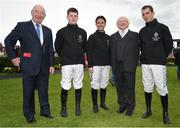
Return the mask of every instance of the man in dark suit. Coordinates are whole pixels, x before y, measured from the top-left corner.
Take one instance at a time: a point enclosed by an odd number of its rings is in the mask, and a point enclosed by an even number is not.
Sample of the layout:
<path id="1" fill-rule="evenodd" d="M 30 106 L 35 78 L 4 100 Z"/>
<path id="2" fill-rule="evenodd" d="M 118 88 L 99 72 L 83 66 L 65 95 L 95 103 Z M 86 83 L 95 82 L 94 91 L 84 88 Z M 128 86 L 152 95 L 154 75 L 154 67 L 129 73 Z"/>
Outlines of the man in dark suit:
<path id="1" fill-rule="evenodd" d="M 115 74 L 115 81 L 117 92 L 119 107 L 118 111 L 116 112 L 122 113 L 126 111 L 125 115 L 130 116 L 132 115 L 135 107 L 135 75 L 136 69 L 138 62 L 138 56 L 139 52 L 138 43 L 138 34 L 128 29 L 129 23 L 128 19 L 127 18 L 122 16 L 117 21 L 117 26 L 119 29 L 119 31 L 115 33 L 111 36 L 111 42 L 110 40 L 111 46 L 111 55 L 112 65 L 112 69 Z"/>
<path id="2" fill-rule="evenodd" d="M 35 123 L 36 121 L 34 116 L 35 112 L 34 93 L 35 86 L 37 86 L 39 98 L 40 106 L 40 115 L 49 118 L 53 118 L 50 112 L 49 104 L 48 99 L 48 85 L 49 73 L 52 74 L 54 73 L 53 61 L 54 55 L 53 45 L 52 34 L 51 30 L 47 27 L 41 24 L 43 20 L 45 17 L 45 11 L 42 5 L 35 5 L 32 10 L 31 12 L 32 18 L 32 20 L 25 22 L 19 22 L 15 28 L 12 31 L 6 38 L 5 40 L 5 44 L 7 52 L 9 58 L 12 62 L 14 66 L 21 67 L 23 80 L 23 112 L 26 119 L 28 123 Z M 16 51 L 15 53 L 14 47 L 16 43 L 18 40 L 20 41 L 21 49 L 20 57 L 16 56 Z"/>

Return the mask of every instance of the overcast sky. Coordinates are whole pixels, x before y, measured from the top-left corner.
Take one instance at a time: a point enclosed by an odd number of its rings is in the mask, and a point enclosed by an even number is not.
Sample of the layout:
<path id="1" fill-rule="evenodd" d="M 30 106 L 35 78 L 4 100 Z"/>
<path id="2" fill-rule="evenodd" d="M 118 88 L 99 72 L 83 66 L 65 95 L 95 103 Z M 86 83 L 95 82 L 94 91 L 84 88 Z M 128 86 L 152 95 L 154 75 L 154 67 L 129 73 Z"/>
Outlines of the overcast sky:
<path id="1" fill-rule="evenodd" d="M 180 0 L 0 0 L 0 42 L 3 42 L 5 37 L 7 36 L 19 21 L 27 21 L 31 19 L 31 15 L 30 12 L 32 8 L 35 4 L 42 4 L 45 8 L 47 14 L 43 24 L 51 28 L 53 33 L 53 39 L 55 39 L 56 32 L 61 28 L 67 25 L 66 12 L 68 8 L 73 7 L 77 8 L 79 11 L 79 17 L 78 26 L 84 28 L 87 32 L 88 35 L 92 34 L 96 30 L 95 23 L 95 19 L 98 15 L 102 15 L 106 17 L 107 21 L 106 29 L 106 33 L 110 35 L 117 31 L 116 22 L 117 18 L 121 16 L 126 16 L 130 20 L 130 24 L 129 28 L 134 31 L 139 32 L 140 28 L 144 26 L 144 22 L 141 16 L 141 9 L 143 5 L 148 4 L 153 5 L 155 12 L 155 17 L 161 22 L 168 25 L 174 39 L 180 38 Z"/>

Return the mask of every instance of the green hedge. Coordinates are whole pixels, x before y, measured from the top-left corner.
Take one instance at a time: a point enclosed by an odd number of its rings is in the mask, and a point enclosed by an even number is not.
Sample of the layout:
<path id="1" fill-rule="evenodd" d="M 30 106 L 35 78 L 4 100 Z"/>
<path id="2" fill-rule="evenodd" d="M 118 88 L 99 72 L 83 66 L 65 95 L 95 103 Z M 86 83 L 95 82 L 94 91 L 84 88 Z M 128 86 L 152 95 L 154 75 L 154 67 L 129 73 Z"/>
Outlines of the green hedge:
<path id="1" fill-rule="evenodd" d="M 7 57 L 0 57 L 0 72 L 2 72 L 5 67 L 13 67 L 12 63 L 10 61 Z"/>
<path id="2" fill-rule="evenodd" d="M 13 69 L 14 67 L 11 62 L 7 57 L 0 57 L 0 72 L 4 71 L 4 70 L 5 67 L 9 67 Z M 54 61 L 55 69 L 58 69 L 59 71 L 60 67 L 60 58 L 59 57 L 55 57 Z M 6 71 L 5 70 L 5 72 L 6 72 Z"/>

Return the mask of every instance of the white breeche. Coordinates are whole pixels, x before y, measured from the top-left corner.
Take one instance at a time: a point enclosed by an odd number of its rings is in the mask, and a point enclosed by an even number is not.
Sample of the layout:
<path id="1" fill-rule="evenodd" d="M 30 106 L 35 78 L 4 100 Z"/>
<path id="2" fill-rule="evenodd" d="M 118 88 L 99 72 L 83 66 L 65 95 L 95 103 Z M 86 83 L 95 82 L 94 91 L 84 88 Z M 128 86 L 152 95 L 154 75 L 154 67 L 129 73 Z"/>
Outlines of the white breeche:
<path id="1" fill-rule="evenodd" d="M 98 90 L 100 88 L 105 89 L 107 87 L 109 79 L 109 76 L 110 66 L 93 66 L 93 72 L 91 77 L 92 77 L 91 83 L 91 87 L 94 89 Z"/>
<path id="2" fill-rule="evenodd" d="M 61 85 L 63 89 L 68 90 L 71 88 L 71 82 L 73 79 L 73 83 L 74 89 L 79 89 L 83 87 L 83 83 L 82 82 L 84 75 L 84 68 L 83 64 L 78 64 L 74 65 L 68 65 L 62 66 L 62 68 L 61 73 L 62 71 L 62 76 Z"/>
<path id="3" fill-rule="evenodd" d="M 168 93 L 167 86 L 166 70 L 166 66 L 162 65 L 150 65 L 142 64 L 142 79 L 144 87 L 144 91 L 150 93 L 152 93 L 153 92 L 154 84 L 156 85 L 156 89 L 158 93 L 162 96 L 164 96 Z"/>

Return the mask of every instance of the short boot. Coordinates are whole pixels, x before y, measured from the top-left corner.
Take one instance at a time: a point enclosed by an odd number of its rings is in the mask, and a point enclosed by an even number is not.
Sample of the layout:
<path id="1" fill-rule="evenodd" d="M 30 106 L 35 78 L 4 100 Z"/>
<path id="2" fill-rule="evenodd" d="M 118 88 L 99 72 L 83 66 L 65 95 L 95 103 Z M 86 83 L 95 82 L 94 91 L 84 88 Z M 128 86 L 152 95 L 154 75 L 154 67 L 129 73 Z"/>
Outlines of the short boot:
<path id="1" fill-rule="evenodd" d="M 104 109 L 104 110 L 108 110 L 108 108 L 105 103 L 106 93 L 106 89 L 100 89 L 100 107 Z"/>
<path id="2" fill-rule="evenodd" d="M 152 115 L 151 108 L 151 107 L 152 93 L 149 93 L 145 92 L 145 96 L 146 106 L 146 111 L 142 116 L 142 118 L 145 118 L 143 119 L 147 118 Z"/>
<path id="3" fill-rule="evenodd" d="M 76 103 L 74 104 L 76 104 L 75 109 L 75 114 L 76 116 L 80 116 L 81 114 L 80 103 L 81 105 L 81 89 L 77 89 L 76 91 L 75 89 L 75 99 Z"/>
<path id="4" fill-rule="evenodd" d="M 99 91 L 92 88 L 91 91 L 93 104 L 93 112 L 96 113 L 99 111 L 98 109 L 97 96 L 97 92 Z"/>
<path id="5" fill-rule="evenodd" d="M 165 124 L 169 124 L 170 122 L 170 120 L 168 114 L 168 95 L 166 94 L 165 96 L 161 96 L 161 101 L 163 109 L 163 123 Z"/>
<path id="6" fill-rule="evenodd" d="M 61 110 L 60 115 L 63 117 L 67 117 L 68 115 L 66 106 L 67 98 L 68 91 L 63 89 L 61 91 Z"/>

